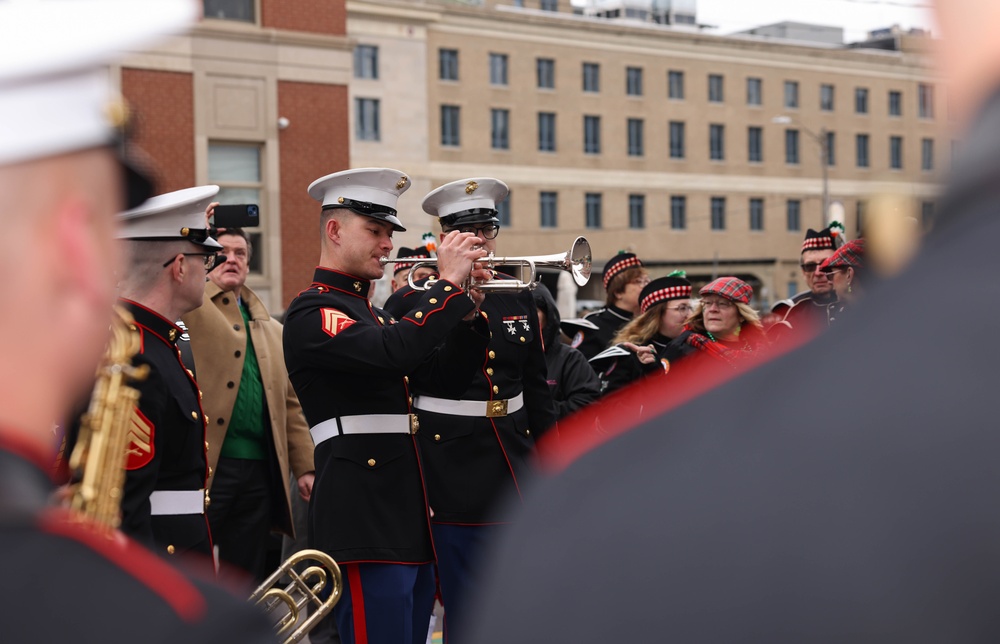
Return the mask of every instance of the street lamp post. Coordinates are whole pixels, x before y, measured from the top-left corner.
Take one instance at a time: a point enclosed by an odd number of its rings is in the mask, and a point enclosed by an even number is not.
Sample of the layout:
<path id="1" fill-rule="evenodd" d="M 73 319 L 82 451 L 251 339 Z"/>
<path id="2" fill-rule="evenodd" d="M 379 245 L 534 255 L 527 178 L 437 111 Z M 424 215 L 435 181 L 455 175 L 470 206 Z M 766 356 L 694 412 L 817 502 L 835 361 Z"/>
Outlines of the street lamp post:
<path id="1" fill-rule="evenodd" d="M 820 163 L 822 175 L 822 199 L 821 228 L 826 227 L 830 207 L 828 183 L 828 161 L 829 157 L 828 144 L 828 132 L 824 126 L 818 134 L 803 125 L 798 121 L 792 117 L 787 115 L 780 115 L 772 118 L 772 123 L 779 124 L 794 124 L 815 141 L 819 145 L 820 155 Z"/>

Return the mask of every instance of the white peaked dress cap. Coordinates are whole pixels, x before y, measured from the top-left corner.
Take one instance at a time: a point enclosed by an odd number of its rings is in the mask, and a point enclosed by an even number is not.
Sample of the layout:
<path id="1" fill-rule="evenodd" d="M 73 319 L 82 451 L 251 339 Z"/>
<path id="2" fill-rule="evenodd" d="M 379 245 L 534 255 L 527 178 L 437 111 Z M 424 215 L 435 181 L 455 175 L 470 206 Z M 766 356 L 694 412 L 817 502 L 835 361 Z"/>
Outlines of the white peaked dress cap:
<path id="1" fill-rule="evenodd" d="M 55 155 L 107 144 L 115 139 L 115 128 L 122 120 L 114 108 L 122 104 L 112 90 L 108 65 L 132 51 L 140 51 L 152 46 L 167 36 L 183 32 L 200 16 L 200 3 L 192 0 L 0 0 L 0 165 Z"/>
<path id="2" fill-rule="evenodd" d="M 119 223 L 118 238 L 122 239 L 167 241 L 172 240 L 186 240 L 210 249 L 218 250 L 223 247 L 210 236 L 207 228 L 206 210 L 219 191 L 219 186 L 208 185 L 179 190 L 150 198 L 138 207 L 118 215 Z"/>
<path id="3" fill-rule="evenodd" d="M 308 188 L 308 194 L 314 199 L 321 202 L 324 208 L 346 208 L 358 214 L 391 223 L 396 231 L 405 231 L 397 215 L 397 204 L 399 196 L 409 188 L 411 183 L 406 174 L 398 170 L 387 168 L 362 168 L 338 172 L 316 179 Z"/>
<path id="4" fill-rule="evenodd" d="M 431 215 L 445 219 L 452 215 L 469 211 L 491 210 L 496 211 L 496 204 L 502 202 L 507 196 L 509 192 L 508 186 L 504 182 L 497 179 L 484 177 L 458 180 L 444 185 L 428 193 L 424 199 L 422 205 L 424 211 Z"/>

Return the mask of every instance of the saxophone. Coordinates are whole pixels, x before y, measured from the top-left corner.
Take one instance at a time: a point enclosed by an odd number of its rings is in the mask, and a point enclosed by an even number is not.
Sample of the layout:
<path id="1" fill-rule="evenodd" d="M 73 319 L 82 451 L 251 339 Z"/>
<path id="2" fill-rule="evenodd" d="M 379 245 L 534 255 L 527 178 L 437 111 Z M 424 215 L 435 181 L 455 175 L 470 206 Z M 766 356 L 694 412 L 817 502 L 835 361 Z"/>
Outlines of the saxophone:
<path id="1" fill-rule="evenodd" d="M 110 340 L 97 373 L 97 378 L 88 409 L 81 420 L 78 438 L 69 460 L 70 472 L 80 477 L 79 483 L 72 485 L 70 493 L 70 506 L 74 511 L 111 530 L 117 529 L 121 520 L 121 509 L 131 414 L 139 399 L 140 392 L 128 383 L 143 380 L 148 376 L 149 365 L 134 366 L 130 362 L 140 349 L 140 338 L 130 313 L 116 305 L 112 319 Z"/>

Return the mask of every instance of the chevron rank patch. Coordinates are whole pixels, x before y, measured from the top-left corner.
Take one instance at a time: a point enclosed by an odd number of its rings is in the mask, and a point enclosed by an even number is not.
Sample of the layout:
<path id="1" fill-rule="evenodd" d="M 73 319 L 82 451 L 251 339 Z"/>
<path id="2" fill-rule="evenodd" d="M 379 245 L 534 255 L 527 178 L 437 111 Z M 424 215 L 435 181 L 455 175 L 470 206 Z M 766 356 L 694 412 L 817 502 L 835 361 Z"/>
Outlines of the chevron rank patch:
<path id="1" fill-rule="evenodd" d="M 129 420 L 126 468 L 128 470 L 136 470 L 149 464 L 153 458 L 155 450 L 154 439 L 155 426 L 138 408 L 134 407 Z"/>
<path id="2" fill-rule="evenodd" d="M 357 321 L 346 314 L 336 309 L 330 308 L 321 308 L 323 330 L 332 337 L 334 337 Z"/>

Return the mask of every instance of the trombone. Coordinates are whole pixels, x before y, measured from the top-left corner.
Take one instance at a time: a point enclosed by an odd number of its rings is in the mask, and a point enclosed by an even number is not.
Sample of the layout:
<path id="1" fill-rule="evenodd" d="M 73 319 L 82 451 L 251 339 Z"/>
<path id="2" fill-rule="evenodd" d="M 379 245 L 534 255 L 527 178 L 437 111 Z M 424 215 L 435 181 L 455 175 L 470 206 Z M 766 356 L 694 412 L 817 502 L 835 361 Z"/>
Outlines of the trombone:
<path id="1" fill-rule="evenodd" d="M 491 270 L 498 265 L 510 265 L 519 267 L 519 279 L 478 281 L 470 277 L 462 286 L 466 290 L 473 288 L 483 291 L 510 291 L 533 290 L 538 286 L 537 271 L 538 267 L 553 268 L 569 272 L 578 286 L 584 286 L 589 280 L 592 270 L 592 254 L 589 242 L 582 236 L 575 239 L 568 252 L 549 255 L 531 256 L 497 257 L 491 252 L 476 261 Z M 393 263 L 412 263 L 406 280 L 412 289 L 420 291 L 428 290 L 437 282 L 437 278 L 428 278 L 423 285 L 414 284 L 413 275 L 418 268 L 437 265 L 436 259 L 414 261 L 410 258 L 396 259 L 381 258 L 382 265 Z M 525 280 L 525 270 L 531 276 Z"/>

